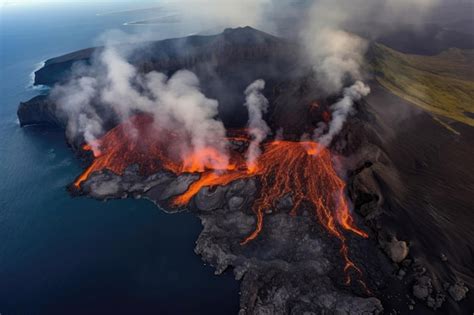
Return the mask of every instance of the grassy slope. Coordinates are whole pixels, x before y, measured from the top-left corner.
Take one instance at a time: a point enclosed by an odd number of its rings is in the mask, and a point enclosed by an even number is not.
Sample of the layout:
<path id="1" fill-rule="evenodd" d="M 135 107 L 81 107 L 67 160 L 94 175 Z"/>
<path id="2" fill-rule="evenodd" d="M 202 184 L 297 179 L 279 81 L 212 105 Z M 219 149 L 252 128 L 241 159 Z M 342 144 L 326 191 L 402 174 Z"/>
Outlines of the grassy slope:
<path id="1" fill-rule="evenodd" d="M 373 65 L 377 81 L 383 86 L 395 94 L 434 114 L 434 118 L 445 117 L 474 126 L 474 114 L 470 118 L 466 113 L 474 113 L 474 50 L 462 50 L 453 48 L 434 56 L 409 55 L 401 53 L 377 43 L 374 47 L 374 54 Z"/>

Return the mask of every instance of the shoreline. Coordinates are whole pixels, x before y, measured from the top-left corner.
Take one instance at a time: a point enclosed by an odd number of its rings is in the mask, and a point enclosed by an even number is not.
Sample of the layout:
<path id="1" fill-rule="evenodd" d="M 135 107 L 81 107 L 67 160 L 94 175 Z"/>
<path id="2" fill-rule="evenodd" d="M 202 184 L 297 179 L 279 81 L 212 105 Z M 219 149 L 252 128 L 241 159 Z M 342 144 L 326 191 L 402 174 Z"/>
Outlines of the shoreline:
<path id="1" fill-rule="evenodd" d="M 46 85 L 35 85 L 35 73 L 46 65 L 46 63 L 47 59 L 45 59 L 39 62 L 34 65 L 35 67 L 31 73 L 30 72 L 29 76 L 30 79 L 28 84 L 25 89 L 36 90 L 41 92 L 50 90 L 50 87 Z"/>
<path id="2" fill-rule="evenodd" d="M 172 13 L 174 14 L 169 14 L 161 16 L 155 18 L 125 22 L 121 25 L 125 26 L 142 25 L 153 25 L 180 23 L 180 20 L 176 18 L 180 16 L 178 13 Z M 168 19 L 172 19 L 171 21 Z"/>

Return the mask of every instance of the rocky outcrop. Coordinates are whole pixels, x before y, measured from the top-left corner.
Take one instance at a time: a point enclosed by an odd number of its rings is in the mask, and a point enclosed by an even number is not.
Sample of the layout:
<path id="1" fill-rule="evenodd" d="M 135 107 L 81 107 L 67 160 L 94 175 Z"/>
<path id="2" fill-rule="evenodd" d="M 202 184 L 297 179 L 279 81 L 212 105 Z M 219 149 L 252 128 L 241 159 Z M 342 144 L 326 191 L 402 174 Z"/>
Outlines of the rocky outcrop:
<path id="1" fill-rule="evenodd" d="M 35 97 L 29 101 L 20 103 L 19 107 L 17 111 L 17 115 L 21 126 L 32 125 L 45 125 L 64 128 L 66 125 L 67 121 L 61 117 L 58 113 L 56 105 L 54 102 L 51 102 L 46 95 L 41 95 Z"/>
<path id="2" fill-rule="evenodd" d="M 409 251 L 409 247 L 405 241 L 399 241 L 395 236 L 391 241 L 386 243 L 384 248 L 387 254 L 393 262 L 397 263 L 401 263 L 408 255 Z"/>
<path id="3" fill-rule="evenodd" d="M 465 286 L 465 284 L 461 281 L 459 281 L 454 284 L 449 286 L 449 287 L 448 291 L 451 297 L 454 301 L 458 302 L 464 299 L 469 290 L 469 288 Z"/>
<path id="4" fill-rule="evenodd" d="M 413 287 L 413 295 L 417 298 L 421 300 L 425 300 L 429 297 L 433 290 L 431 280 L 428 276 L 423 276 L 417 279 L 415 284 Z"/>
<path id="5" fill-rule="evenodd" d="M 95 48 L 88 48 L 71 53 L 58 57 L 49 59 L 45 62 L 44 66 L 35 72 L 34 83 L 36 85 L 41 85 L 52 86 L 56 83 L 66 80 L 69 76 L 74 65 L 80 63 L 86 64 L 90 62 L 91 57 L 96 50 Z"/>

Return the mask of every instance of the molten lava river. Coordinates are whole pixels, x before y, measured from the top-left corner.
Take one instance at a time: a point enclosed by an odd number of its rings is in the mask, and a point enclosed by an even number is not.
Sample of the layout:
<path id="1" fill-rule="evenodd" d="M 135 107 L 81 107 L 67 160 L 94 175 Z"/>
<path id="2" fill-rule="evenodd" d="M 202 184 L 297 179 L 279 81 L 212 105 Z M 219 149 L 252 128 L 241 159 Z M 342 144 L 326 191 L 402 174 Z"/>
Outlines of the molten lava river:
<path id="1" fill-rule="evenodd" d="M 85 145 L 84 150 L 93 150 L 94 158 L 91 165 L 77 178 L 74 184 L 78 190 L 91 173 L 105 169 L 121 175 L 129 165 L 138 164 L 142 175 L 151 174 L 160 170 L 167 170 L 176 174 L 200 172 L 200 178 L 190 185 L 187 191 L 171 200 L 171 205 L 177 207 L 187 205 L 201 188 L 228 184 L 235 180 L 256 177 L 260 184 L 260 192 L 252 207 L 256 217 L 256 226 L 253 232 L 241 241 L 242 246 L 256 238 L 262 230 L 265 212 L 274 207 L 276 202 L 287 194 L 291 194 L 293 199 L 292 215 L 296 215 L 301 204 L 310 206 L 321 225 L 341 243 L 340 253 L 344 261 L 345 281 L 347 285 L 352 281 L 348 271 L 352 270 L 361 275 L 361 270 L 350 260 L 344 231 L 348 231 L 364 238 L 368 238 L 368 234 L 355 226 L 345 194 L 345 183 L 337 174 L 333 166 L 330 151 L 312 141 L 296 141 L 275 140 L 264 143 L 262 153 L 252 167 L 247 167 L 245 154 L 230 150 L 230 159 L 212 148 L 203 148 L 181 158 L 179 154 L 171 154 L 178 149 L 170 149 L 170 143 L 179 143 L 183 136 L 173 132 L 166 131 L 156 127 L 152 117 L 145 115 L 138 115 L 112 129 L 93 145 Z M 249 142 L 249 138 L 242 131 L 239 136 L 229 137 L 229 141 Z"/>

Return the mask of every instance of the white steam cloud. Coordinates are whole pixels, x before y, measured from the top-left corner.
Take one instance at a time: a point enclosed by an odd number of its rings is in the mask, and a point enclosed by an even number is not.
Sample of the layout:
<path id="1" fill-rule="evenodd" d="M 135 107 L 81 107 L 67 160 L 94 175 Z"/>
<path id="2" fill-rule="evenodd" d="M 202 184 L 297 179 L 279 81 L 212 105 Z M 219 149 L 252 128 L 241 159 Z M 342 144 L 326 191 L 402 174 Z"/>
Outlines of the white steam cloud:
<path id="1" fill-rule="evenodd" d="M 350 87 L 344 89 L 343 98 L 331 106 L 332 118 L 327 127 L 324 122 L 320 122 L 313 133 L 313 138 L 324 146 L 329 146 L 333 139 L 341 130 L 348 117 L 353 111 L 353 102 L 368 94 L 371 90 L 362 82 L 363 78 L 362 68 L 364 60 L 364 56 L 368 46 L 367 41 L 356 35 L 342 30 L 342 24 L 349 17 L 346 10 L 337 10 L 337 5 L 343 3 L 339 1 L 331 2 L 325 1 L 317 1 L 309 12 L 309 17 L 306 24 L 301 33 L 302 45 L 318 79 L 318 84 L 328 95 L 339 93 L 349 82 L 354 84 Z"/>
<path id="2" fill-rule="evenodd" d="M 422 17 L 426 14 L 437 4 L 439 0 L 315 0 L 307 11 L 307 15 L 300 31 L 300 38 L 307 57 L 314 65 L 314 69 L 324 89 L 329 93 L 337 93 L 346 85 L 348 81 L 363 80 L 363 74 L 361 70 L 364 60 L 364 56 L 368 46 L 366 40 L 350 32 L 355 29 L 376 36 L 384 32 L 408 23 L 421 23 Z"/>
<path id="3" fill-rule="evenodd" d="M 183 157 L 205 148 L 211 147 L 221 153 L 221 157 L 227 157 L 226 150 L 225 129 L 223 123 L 216 118 L 218 113 L 218 102 L 205 96 L 199 89 L 199 81 L 194 73 L 184 70 L 179 71 L 169 78 L 165 75 L 154 71 L 146 74 L 141 74 L 114 49 L 109 47 L 104 50 L 97 59 L 97 64 L 82 71 L 81 76 L 71 80 L 66 84 L 55 86 L 50 96 L 56 103 L 61 114 L 67 116 L 67 127 L 68 137 L 82 136 L 92 147 L 96 143 L 95 139 L 103 133 L 101 118 L 96 109 L 115 115 L 119 120 L 124 121 L 137 112 L 151 114 L 159 127 L 168 130 L 177 131 L 184 134 L 182 143 L 176 144 L 179 154 Z M 227 161 L 220 161 L 217 167 L 224 168 Z M 205 165 L 216 161 L 200 161 Z M 201 159 L 210 159 L 211 157 L 202 156 Z"/>
<path id="4" fill-rule="evenodd" d="M 353 110 L 353 102 L 359 100 L 370 93 L 370 88 L 361 81 L 356 81 L 351 87 L 345 88 L 343 93 L 344 97 L 331 106 L 332 112 L 332 118 L 329 124 L 329 128 L 326 134 L 319 136 L 320 130 L 319 128 L 315 130 L 315 135 L 316 139 L 321 145 L 325 146 L 329 146 L 334 136 L 338 134 L 341 130 L 348 116 Z"/>
<path id="5" fill-rule="evenodd" d="M 59 108 L 60 115 L 65 116 L 67 120 L 66 131 L 66 137 L 72 138 L 79 134 L 83 136 L 86 142 L 95 147 L 95 137 L 103 132 L 101 119 L 97 114 L 94 108 L 90 105 L 95 95 L 98 82 L 95 78 L 89 77 L 81 77 L 70 82 L 66 85 L 55 86 L 50 95 L 55 101 Z"/>
<path id="6" fill-rule="evenodd" d="M 250 84 L 245 91 L 246 99 L 245 106 L 247 107 L 249 116 L 248 125 L 248 130 L 252 138 L 247 151 L 247 167 L 251 170 L 255 167 L 256 161 L 261 153 L 260 146 L 261 142 L 266 138 L 271 131 L 263 118 L 263 114 L 267 112 L 268 108 L 268 101 L 262 93 L 265 86 L 264 80 L 260 79 Z"/>
<path id="7" fill-rule="evenodd" d="M 304 33 L 304 45 L 310 60 L 318 77 L 318 84 L 328 93 L 335 93 L 341 90 L 344 86 L 347 80 L 353 80 L 362 79 L 361 67 L 364 60 L 364 55 L 367 48 L 367 42 L 358 36 L 344 31 L 325 27 L 321 29 L 315 29 Z"/>
<path id="8" fill-rule="evenodd" d="M 315 0 L 308 11 L 305 23 L 300 31 L 300 37 L 306 56 L 312 65 L 318 79 L 318 84 L 328 94 L 337 94 L 346 86 L 353 84 L 343 90 L 343 98 L 331 106 L 332 118 L 327 127 L 322 121 L 314 131 L 313 137 L 323 145 L 328 146 L 336 134 L 340 132 L 349 114 L 353 112 L 353 103 L 370 93 L 370 88 L 363 83 L 364 77 L 363 69 L 364 63 L 364 56 L 368 47 L 367 40 L 347 31 L 355 27 L 360 30 L 365 30 L 373 36 L 379 35 L 385 31 L 398 27 L 402 24 L 416 21 L 419 23 L 423 15 L 425 14 L 437 4 L 439 0 Z M 322 135 L 326 129 L 326 134 Z"/>

